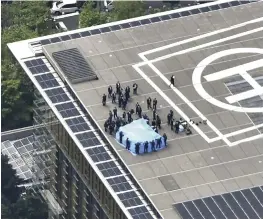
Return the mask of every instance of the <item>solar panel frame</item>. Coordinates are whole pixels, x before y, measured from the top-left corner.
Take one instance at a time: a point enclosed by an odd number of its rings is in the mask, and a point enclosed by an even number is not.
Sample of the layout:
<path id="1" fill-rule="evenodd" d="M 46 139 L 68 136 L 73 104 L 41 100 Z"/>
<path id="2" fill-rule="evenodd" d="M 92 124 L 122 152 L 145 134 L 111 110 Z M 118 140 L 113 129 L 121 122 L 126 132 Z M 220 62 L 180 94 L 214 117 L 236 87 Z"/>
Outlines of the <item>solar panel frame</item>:
<path id="1" fill-rule="evenodd" d="M 152 22 L 148 19 L 144 19 L 140 21 L 142 25 L 150 24 Z"/>
<path id="2" fill-rule="evenodd" d="M 191 15 L 189 11 L 182 11 L 184 12 L 180 12 L 181 17 L 185 17 Z"/>
<path id="3" fill-rule="evenodd" d="M 45 45 L 51 44 L 50 40 L 48 39 L 43 39 L 45 40 L 41 40 L 40 42 L 42 46 Z"/>
<path id="4" fill-rule="evenodd" d="M 154 18 L 150 18 L 151 23 L 161 22 L 160 21 L 162 20 L 158 17 L 152 17 Z"/>
<path id="5" fill-rule="evenodd" d="M 78 33 L 74 33 L 70 35 L 71 39 L 76 39 L 81 38 L 81 35 Z"/>
<path id="6" fill-rule="evenodd" d="M 83 31 L 85 32 L 81 32 L 80 34 L 82 37 L 86 37 L 91 36 L 91 35 L 90 31 Z"/>
<path id="7" fill-rule="evenodd" d="M 250 189 L 244 189 L 246 190 L 241 190 L 241 192 L 244 196 L 247 199 L 254 209 L 262 219 L 263 217 L 263 207 L 255 196 Z"/>
<path id="8" fill-rule="evenodd" d="M 160 19 L 163 21 L 170 20 L 172 18 L 168 15 L 162 15 L 164 16 L 160 16 Z"/>
<path id="9" fill-rule="evenodd" d="M 109 154 L 103 146 L 99 147 L 88 148 L 87 150 L 86 150 L 89 155 L 95 163 L 103 161 L 107 161 L 112 159 Z"/>
<path id="10" fill-rule="evenodd" d="M 46 73 L 48 74 L 36 75 L 35 78 L 38 82 L 40 86 L 44 89 L 54 87 L 60 86 L 56 79 L 55 78 L 52 73 Z"/>
<path id="11" fill-rule="evenodd" d="M 121 30 L 120 29 L 122 28 L 118 25 L 114 25 L 109 28 L 113 31 Z"/>
<path id="12" fill-rule="evenodd" d="M 67 118 L 77 116 L 81 115 L 80 114 L 79 112 L 73 103 L 74 102 L 70 102 L 66 103 L 63 103 L 55 105 L 55 106 L 63 118 Z"/>
<path id="13" fill-rule="evenodd" d="M 115 163 L 114 161 L 108 161 L 110 162 L 106 162 L 98 164 L 97 165 L 98 169 L 102 172 L 103 176 L 107 178 L 108 177 L 122 175 L 122 173 Z"/>
<path id="14" fill-rule="evenodd" d="M 151 219 L 153 218 L 151 214 L 149 213 L 148 209 L 144 206 L 138 206 L 140 207 L 132 208 L 128 210 L 131 215 L 133 218 L 134 219 Z"/>
<path id="15" fill-rule="evenodd" d="M 214 217 L 208 208 L 205 204 L 202 199 L 197 199 L 199 200 L 194 200 L 193 202 L 196 207 L 204 218 L 207 219 L 205 218 L 213 219 Z"/>
<path id="16" fill-rule="evenodd" d="M 185 208 L 190 212 L 191 216 L 195 219 L 203 219 L 203 218 L 202 214 L 198 211 L 197 207 L 194 205 L 192 201 L 188 201 L 184 203 Z"/>
<path id="17" fill-rule="evenodd" d="M 240 5 L 240 2 L 238 1 L 233 1 L 229 3 L 231 6 L 236 6 Z"/>
<path id="18" fill-rule="evenodd" d="M 101 33 L 100 29 L 92 29 L 94 30 L 90 30 L 91 35 L 96 35 L 101 34 Z"/>
<path id="19" fill-rule="evenodd" d="M 86 132 L 78 134 L 76 136 L 84 148 L 93 147 L 93 146 L 97 146 L 101 145 L 101 143 L 97 137 L 94 133 L 95 132 Z"/>
<path id="20" fill-rule="evenodd" d="M 50 39 L 51 43 L 56 43 L 61 42 L 61 39 L 59 37 L 55 37 Z"/>
<path id="21" fill-rule="evenodd" d="M 211 11 L 209 7 L 203 7 L 199 9 L 201 10 L 200 11 L 203 13 L 205 13 Z"/>
<path id="22" fill-rule="evenodd" d="M 231 7 L 231 5 L 226 2 L 225 3 L 219 4 L 220 8 L 224 9 L 227 8 Z"/>
<path id="23" fill-rule="evenodd" d="M 111 32 L 111 29 L 108 27 L 104 27 L 100 29 L 101 33 L 104 33 Z"/>
<path id="24" fill-rule="evenodd" d="M 193 15 L 201 13 L 202 12 L 198 9 L 192 9 L 194 10 L 190 10 L 190 13 Z"/>
<path id="25" fill-rule="evenodd" d="M 142 202 L 137 195 L 136 192 L 132 191 L 130 191 L 128 192 L 117 194 L 120 199 L 126 208 L 127 207 L 136 206 L 144 204 Z"/>
<path id="26" fill-rule="evenodd" d="M 216 204 L 212 198 L 211 197 L 207 197 L 203 199 L 204 202 L 212 213 L 217 219 L 226 219 L 226 218 L 223 213 L 220 209 Z"/>
<path id="27" fill-rule="evenodd" d="M 213 6 L 209 6 L 210 10 L 212 11 L 219 10 L 220 9 L 219 5 L 211 5 Z"/>
<path id="28" fill-rule="evenodd" d="M 130 22 L 131 27 L 136 27 L 141 25 L 142 24 L 138 21 L 132 21 L 134 22 Z"/>
<path id="29" fill-rule="evenodd" d="M 180 18 L 182 16 L 178 13 L 174 13 L 172 14 L 169 15 L 174 19 L 177 18 Z"/>
<path id="30" fill-rule="evenodd" d="M 60 37 L 62 41 L 66 41 L 71 40 L 71 39 L 70 35 L 65 35 Z"/>
<path id="31" fill-rule="evenodd" d="M 73 132 L 74 133 L 78 132 L 82 132 L 91 130 L 91 129 L 87 123 L 82 116 L 78 117 L 77 117 L 69 119 L 66 120 L 67 125 L 68 125 Z"/>
<path id="32" fill-rule="evenodd" d="M 113 178 L 107 179 L 108 182 L 111 186 L 115 192 L 121 192 L 125 191 L 132 190 L 132 187 L 124 176 L 118 176 Z"/>
<path id="33" fill-rule="evenodd" d="M 48 89 L 50 90 L 45 90 L 45 92 L 49 98 L 52 102 L 52 103 L 56 104 L 55 103 L 65 102 L 70 100 L 69 96 L 67 95 L 63 89 L 64 88 L 59 87 L 58 88 Z"/>
<path id="34" fill-rule="evenodd" d="M 131 27 L 132 26 L 128 23 L 122 23 L 124 24 L 120 24 L 120 26 L 122 29 L 126 29 Z"/>

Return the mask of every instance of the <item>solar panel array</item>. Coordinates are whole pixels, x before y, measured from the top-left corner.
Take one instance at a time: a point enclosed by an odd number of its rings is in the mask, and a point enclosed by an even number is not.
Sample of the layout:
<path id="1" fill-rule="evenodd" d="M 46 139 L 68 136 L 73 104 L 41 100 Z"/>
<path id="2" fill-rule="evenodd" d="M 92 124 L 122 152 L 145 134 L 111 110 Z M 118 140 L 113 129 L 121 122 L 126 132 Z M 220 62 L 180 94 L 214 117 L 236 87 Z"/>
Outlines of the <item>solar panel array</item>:
<path id="1" fill-rule="evenodd" d="M 98 79 L 98 78 L 96 74 L 80 52 L 77 48 L 71 48 L 73 49 L 61 50 L 63 51 L 54 52 L 52 55 L 55 60 L 65 75 L 72 83 L 76 83 L 90 80 L 94 80 Z"/>
<path id="2" fill-rule="evenodd" d="M 49 71 L 44 74 L 42 72 L 36 73 L 31 72 L 36 80 L 34 82 L 38 84 L 46 96 L 55 107 L 57 111 L 68 126 L 69 128 L 76 137 L 89 156 L 105 178 L 109 185 L 110 185 L 126 208 L 128 208 L 133 217 L 139 219 L 150 219 L 154 218 L 152 210 L 139 194 L 136 187 L 130 180 L 130 173 L 122 168 L 118 162 L 117 163 L 118 158 L 112 154 L 109 148 L 104 143 L 94 128 L 87 119 L 65 87 L 65 85 L 54 71 L 54 70 L 48 63 L 44 56 L 36 62 L 32 60 L 24 62 L 27 63 L 34 63 L 38 66 L 40 62 L 50 66 Z M 30 68 L 35 68 L 35 65 L 30 65 Z"/>
<path id="3" fill-rule="evenodd" d="M 151 19 L 144 19 L 136 21 L 132 21 L 127 23 L 119 24 L 121 25 L 115 25 L 107 27 L 102 27 L 102 28 L 85 31 L 68 35 L 65 35 L 60 37 L 56 37 L 49 39 L 42 40 L 41 43 L 42 45 L 46 45 L 54 43 L 66 41 L 83 37 L 87 37 L 89 36 L 96 35 L 113 31 L 135 27 L 149 24 L 178 18 L 187 16 L 192 15 L 218 10 L 250 3 L 256 1 L 243 1 L 239 0 L 241 1 L 233 1 L 220 4 L 218 4 L 210 6 L 203 6 L 203 8 L 201 4 L 199 9 L 195 9 L 183 11 L 182 12 L 159 16 L 150 18 Z"/>
<path id="4" fill-rule="evenodd" d="M 254 187 L 249 189 L 245 189 L 241 190 L 214 196 L 176 204 L 174 206 L 183 219 L 258 219 L 263 218 L 263 185 L 258 187 Z"/>

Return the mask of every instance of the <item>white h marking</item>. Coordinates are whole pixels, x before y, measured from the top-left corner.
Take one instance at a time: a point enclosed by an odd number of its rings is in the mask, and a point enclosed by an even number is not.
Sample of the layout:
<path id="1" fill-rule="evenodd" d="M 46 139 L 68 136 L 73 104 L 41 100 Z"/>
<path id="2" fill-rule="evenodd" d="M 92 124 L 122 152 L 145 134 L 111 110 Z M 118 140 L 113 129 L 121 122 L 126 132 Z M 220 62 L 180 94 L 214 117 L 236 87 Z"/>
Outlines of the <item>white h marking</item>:
<path id="1" fill-rule="evenodd" d="M 238 74 L 243 77 L 243 79 L 249 83 L 252 87 L 254 89 L 247 91 L 243 92 L 235 95 L 226 97 L 225 99 L 231 104 L 235 103 L 239 101 L 251 98 L 256 96 L 260 96 L 263 95 L 263 87 L 262 87 L 257 83 L 255 79 L 252 78 L 250 74 L 247 73 L 247 71 L 258 68 L 263 66 L 263 58 L 259 60 L 255 61 L 238 66 L 224 70 L 208 75 L 204 76 L 205 79 L 210 82 L 211 81 L 219 80 L 228 77 Z"/>

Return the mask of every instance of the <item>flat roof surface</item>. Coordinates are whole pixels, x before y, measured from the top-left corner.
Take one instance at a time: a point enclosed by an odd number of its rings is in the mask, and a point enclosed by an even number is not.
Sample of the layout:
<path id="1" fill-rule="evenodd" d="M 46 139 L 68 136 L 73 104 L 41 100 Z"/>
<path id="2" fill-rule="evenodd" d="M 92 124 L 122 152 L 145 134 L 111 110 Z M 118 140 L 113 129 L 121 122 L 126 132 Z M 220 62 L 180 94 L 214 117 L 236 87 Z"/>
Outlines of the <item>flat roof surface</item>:
<path id="1" fill-rule="evenodd" d="M 58 65 L 52 58 L 52 53 L 77 47 L 100 79 L 71 85 L 86 108 L 102 128 L 105 121 L 108 117 L 108 112 L 116 106 L 108 101 L 106 107 L 101 105 L 102 95 L 107 92 L 107 88 L 110 84 L 115 88 L 116 81 L 120 81 L 122 87 L 131 86 L 135 81 L 139 87 L 137 96 L 133 95 L 126 109 L 135 108 L 136 101 L 140 103 L 144 112 L 152 119 L 152 112 L 147 110 L 146 100 L 149 96 L 158 100 L 158 107 L 157 112 L 162 120 L 162 128 L 159 133 L 166 133 L 168 137 L 168 147 L 160 152 L 134 156 L 120 146 L 114 138 L 105 133 L 116 150 L 136 179 L 164 218 L 180 218 L 172 205 L 176 203 L 224 193 L 260 185 L 263 181 L 263 91 L 263 2 L 258 2 L 211 12 L 204 13 L 102 34 L 43 46 L 46 56 L 54 67 Z M 188 136 L 183 133 L 175 134 L 167 124 L 166 117 L 170 110 L 174 111 L 176 119 L 182 118 L 188 121 L 195 121 L 191 128 L 193 134 Z M 175 88 L 168 87 L 171 75 L 175 75 Z M 122 115 L 122 110 L 118 108 L 118 114 Z M 198 123 L 207 120 L 207 124 Z"/>

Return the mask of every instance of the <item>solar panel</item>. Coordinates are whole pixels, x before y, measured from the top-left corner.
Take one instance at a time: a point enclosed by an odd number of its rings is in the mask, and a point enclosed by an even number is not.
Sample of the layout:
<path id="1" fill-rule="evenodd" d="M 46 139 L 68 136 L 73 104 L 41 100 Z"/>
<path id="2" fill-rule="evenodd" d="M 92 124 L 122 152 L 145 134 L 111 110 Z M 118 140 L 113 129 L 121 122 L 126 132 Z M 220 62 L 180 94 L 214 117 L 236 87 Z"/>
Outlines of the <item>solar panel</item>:
<path id="1" fill-rule="evenodd" d="M 190 202 L 185 202 L 184 204 L 187 209 L 190 213 L 194 219 L 203 219 L 202 215 L 201 214 L 198 210 L 193 203 L 194 202 L 188 201 Z"/>
<path id="2" fill-rule="evenodd" d="M 240 2 L 238 1 L 232 1 L 234 2 L 230 2 L 231 7 L 232 6 L 236 6 L 240 5 Z"/>
<path id="3" fill-rule="evenodd" d="M 51 43 L 55 43 L 60 42 L 62 41 L 57 37 L 53 38 L 50 39 Z"/>
<path id="4" fill-rule="evenodd" d="M 239 2 L 242 4 L 247 4 L 251 2 L 249 1 L 244 1 L 240 0 Z"/>
<path id="5" fill-rule="evenodd" d="M 174 206 L 183 219 L 186 218 L 192 218 L 194 219 L 199 218 L 203 218 L 230 219 L 240 219 L 238 218 L 246 219 L 250 218 L 257 219 L 263 218 L 263 192 L 260 187 L 253 187 L 255 188 L 241 190 L 205 198 L 189 201 L 183 203 L 175 204 Z"/>
<path id="6" fill-rule="evenodd" d="M 52 74 L 53 73 L 47 73 L 49 74 L 44 74 L 35 76 L 35 78 L 43 89 L 54 87 L 60 86 L 59 85 L 59 84 L 55 78 Z"/>
<path id="7" fill-rule="evenodd" d="M 138 21 L 132 21 L 134 22 L 130 22 L 130 25 L 133 27 L 140 26 L 142 24 Z"/>
<path id="8" fill-rule="evenodd" d="M 65 102 L 70 100 L 68 96 L 63 89 L 63 88 L 58 87 L 60 88 L 55 88 L 48 90 L 45 91 L 45 92 L 49 98 L 52 102 L 53 103 Z"/>
<path id="9" fill-rule="evenodd" d="M 241 191 L 242 193 L 246 198 L 251 205 L 255 210 L 260 217 L 263 218 L 263 207 L 258 200 L 251 191 L 250 189 L 246 189 Z"/>
<path id="10" fill-rule="evenodd" d="M 111 31 L 109 27 L 105 27 L 100 29 L 101 33 L 111 32 L 109 31 Z"/>
<path id="11" fill-rule="evenodd" d="M 43 45 L 46 45 L 51 44 L 50 40 L 48 39 L 44 39 L 46 40 L 42 40 L 39 42 Z"/>
<path id="12" fill-rule="evenodd" d="M 69 49 L 56 52 L 55 51 L 52 55 L 59 66 L 68 79 L 73 83 L 83 82 L 83 81 L 99 79 L 98 78 L 96 74 L 93 70 L 92 68 L 87 62 L 83 56 L 77 48 L 72 48 L 74 49 Z"/>
<path id="13" fill-rule="evenodd" d="M 73 133 L 86 131 L 90 130 L 90 128 L 87 123 L 84 119 L 84 118 L 80 116 L 80 117 L 73 118 L 71 119 L 67 119 L 66 122 L 70 128 L 73 132 Z"/>
<path id="14" fill-rule="evenodd" d="M 90 30 L 91 35 L 96 35 L 101 33 L 99 29 L 94 29 L 96 30 Z"/>
<path id="15" fill-rule="evenodd" d="M 69 35 L 65 35 L 60 37 L 62 41 L 66 41 L 71 39 Z"/>
<path id="16" fill-rule="evenodd" d="M 195 205 L 199 210 L 201 214 L 202 214 L 204 218 L 209 218 L 213 219 L 214 218 L 212 214 L 202 200 L 198 199 L 200 200 L 196 200 L 193 202 Z"/>
<path id="17" fill-rule="evenodd" d="M 259 218 L 254 210 L 247 201 L 243 195 L 240 191 L 237 191 L 232 193 L 234 197 L 239 204 L 245 212 L 248 217 L 251 218 L 259 219 Z"/>
<path id="18" fill-rule="evenodd" d="M 86 32 L 82 32 L 79 34 L 83 37 L 86 37 L 91 35 L 92 34 L 88 31 L 84 31 Z"/>
<path id="19" fill-rule="evenodd" d="M 112 31 L 116 31 L 121 29 L 122 28 L 118 25 L 113 25 L 115 26 L 111 26 L 110 28 Z"/>
<path id="20" fill-rule="evenodd" d="M 226 8 L 229 8 L 231 6 L 227 3 L 223 3 L 221 4 L 218 5 L 223 9 Z"/>
<path id="21" fill-rule="evenodd" d="M 108 153 L 103 146 L 99 147 L 90 148 L 86 150 L 89 155 L 95 163 L 98 162 L 110 160 L 112 159 L 109 155 Z"/>
<path id="22" fill-rule="evenodd" d="M 120 25 L 122 29 L 126 29 L 131 27 L 129 23 L 123 23 L 125 24 L 120 24 Z"/>
<path id="23" fill-rule="evenodd" d="M 159 22 L 161 21 L 159 17 L 154 17 L 150 19 L 152 23 Z"/>
<path id="24" fill-rule="evenodd" d="M 125 191 L 132 190 L 132 188 L 130 184 L 128 183 L 127 179 L 123 176 L 119 176 L 117 177 L 111 178 L 107 180 L 108 182 L 111 186 L 115 192 L 120 192 Z"/>
<path id="25" fill-rule="evenodd" d="M 65 103 L 59 104 L 55 106 L 63 118 L 73 117 L 76 116 L 80 115 L 80 114 L 73 103 L 71 102 L 67 103 Z"/>
<path id="26" fill-rule="evenodd" d="M 73 33 L 75 34 L 71 34 L 71 38 L 74 39 L 81 38 L 81 35 L 78 33 Z"/>
<path id="27" fill-rule="evenodd" d="M 242 218 L 246 219 L 248 218 L 245 214 L 241 207 L 240 207 L 236 201 L 233 197 L 231 193 L 226 193 L 228 194 L 224 194 L 222 195 L 225 200 L 233 211 L 238 218 Z"/>
<path id="28" fill-rule="evenodd" d="M 129 212 L 133 218 L 134 219 L 151 219 L 153 218 L 151 214 L 150 214 L 148 210 L 145 206 L 142 206 L 138 207 L 129 209 Z"/>
<path id="29" fill-rule="evenodd" d="M 194 9 L 189 12 L 194 15 L 194 14 L 198 14 L 202 12 L 198 9 Z"/>
<path id="30" fill-rule="evenodd" d="M 191 15 L 190 14 L 190 12 L 188 11 L 184 11 L 180 13 L 182 17 L 187 16 Z"/>
<path id="31" fill-rule="evenodd" d="M 204 8 L 200 8 L 200 11 L 204 13 L 207 12 L 211 11 L 210 10 L 210 8 L 208 7 L 202 7 Z"/>
<path id="32" fill-rule="evenodd" d="M 148 24 L 152 22 L 148 19 L 144 19 L 140 21 L 142 25 L 143 23 L 143 25 Z"/>
<path id="33" fill-rule="evenodd" d="M 162 19 L 160 20 L 164 20 L 162 21 L 168 20 L 172 18 L 168 15 L 166 15 L 159 17 Z"/>
<path id="34" fill-rule="evenodd" d="M 25 61 L 25 64 L 28 68 L 32 74 L 39 74 L 47 72 L 49 72 L 49 70 L 45 63 L 44 63 L 42 59 L 37 59 L 33 60 Z"/>
<path id="35" fill-rule="evenodd" d="M 93 132 L 84 132 L 86 133 L 77 134 L 76 136 L 81 143 L 84 148 L 85 148 L 101 145 L 100 141 L 98 139 Z"/>
<path id="36" fill-rule="evenodd" d="M 98 168 L 102 173 L 104 177 L 117 176 L 122 174 L 118 167 L 117 166 L 113 161 L 111 161 L 107 162 L 101 163 L 97 165 Z"/>
<path id="37" fill-rule="evenodd" d="M 178 18 L 182 16 L 178 13 L 175 13 L 170 15 L 172 18 Z"/>
<path id="38" fill-rule="evenodd" d="M 129 191 L 131 192 L 127 192 L 118 194 L 118 196 L 126 208 L 127 207 L 142 205 L 143 204 L 141 200 L 139 199 L 137 195 L 134 191 Z"/>
<path id="39" fill-rule="evenodd" d="M 209 6 L 212 11 L 217 10 L 219 10 L 221 8 L 217 5 L 211 5 L 213 6 Z"/>

